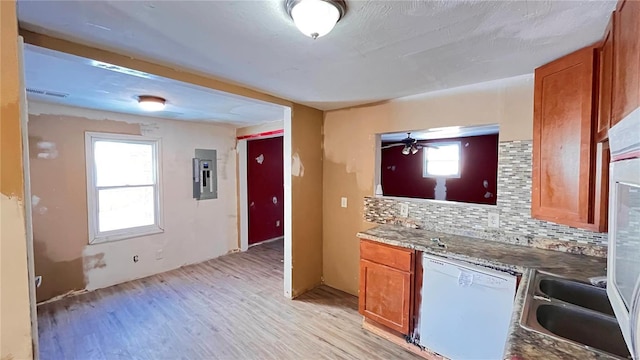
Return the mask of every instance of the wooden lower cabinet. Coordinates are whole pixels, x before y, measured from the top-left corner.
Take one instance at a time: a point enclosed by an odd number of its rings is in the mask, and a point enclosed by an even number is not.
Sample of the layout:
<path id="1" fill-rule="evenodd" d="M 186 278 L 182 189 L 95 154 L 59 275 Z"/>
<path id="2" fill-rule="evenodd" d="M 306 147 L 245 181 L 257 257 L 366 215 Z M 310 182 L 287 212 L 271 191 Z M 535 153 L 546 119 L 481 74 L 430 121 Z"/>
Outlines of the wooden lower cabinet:
<path id="1" fill-rule="evenodd" d="M 361 291 L 359 301 L 359 308 L 362 315 L 381 324 L 404 334 L 408 334 L 410 329 L 411 285 L 413 281 L 413 274 L 405 272 L 365 260 L 360 260 Z"/>
<path id="2" fill-rule="evenodd" d="M 359 312 L 365 317 L 378 323 L 388 328 L 407 335 L 412 331 L 414 274 L 413 270 L 414 262 L 414 251 L 407 249 L 361 240 L 361 248 L 370 253 L 375 248 L 376 260 L 360 258 L 360 266 Z M 391 263 L 396 267 L 388 265 L 388 259 L 395 259 Z M 401 263 L 396 262 L 398 258 L 406 259 Z M 398 254 L 408 255 L 398 257 Z"/>

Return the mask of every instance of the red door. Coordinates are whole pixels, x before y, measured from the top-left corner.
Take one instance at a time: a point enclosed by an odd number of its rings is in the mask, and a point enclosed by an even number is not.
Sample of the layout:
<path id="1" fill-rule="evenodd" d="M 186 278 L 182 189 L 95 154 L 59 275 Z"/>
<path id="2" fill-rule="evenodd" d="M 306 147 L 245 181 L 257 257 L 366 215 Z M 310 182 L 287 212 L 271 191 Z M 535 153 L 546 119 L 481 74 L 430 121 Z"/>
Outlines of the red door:
<path id="1" fill-rule="evenodd" d="M 248 218 L 249 227 L 248 232 L 248 244 L 253 244 L 263 241 L 280 237 L 284 235 L 284 178 L 283 137 L 272 138 L 252 140 L 247 141 L 247 171 L 248 207 L 249 211 Z"/>

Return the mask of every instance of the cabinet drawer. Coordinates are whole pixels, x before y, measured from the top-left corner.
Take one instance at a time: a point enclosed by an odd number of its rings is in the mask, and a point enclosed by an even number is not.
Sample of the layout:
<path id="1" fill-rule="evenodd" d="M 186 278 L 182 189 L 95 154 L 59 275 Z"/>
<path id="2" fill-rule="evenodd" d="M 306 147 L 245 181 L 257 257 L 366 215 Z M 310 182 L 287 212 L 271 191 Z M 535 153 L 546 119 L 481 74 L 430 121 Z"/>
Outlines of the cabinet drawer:
<path id="1" fill-rule="evenodd" d="M 384 265 L 403 271 L 410 272 L 414 272 L 414 263 L 413 258 L 414 254 L 413 250 L 374 242 L 366 240 L 361 240 L 360 245 L 360 258 Z"/>

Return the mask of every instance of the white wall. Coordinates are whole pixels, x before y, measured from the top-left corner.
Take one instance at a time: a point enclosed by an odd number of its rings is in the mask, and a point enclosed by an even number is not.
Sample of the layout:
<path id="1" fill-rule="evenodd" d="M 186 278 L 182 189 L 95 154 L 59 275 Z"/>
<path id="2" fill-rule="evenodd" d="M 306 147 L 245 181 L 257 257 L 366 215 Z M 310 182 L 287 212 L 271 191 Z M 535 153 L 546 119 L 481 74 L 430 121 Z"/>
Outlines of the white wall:
<path id="1" fill-rule="evenodd" d="M 238 248 L 237 220 L 235 128 L 207 123 L 196 123 L 134 116 L 38 103 L 30 103 L 30 140 L 56 142 L 58 154 L 55 159 L 31 159 L 33 193 L 39 197 L 39 207 L 45 206 L 48 210 L 44 213 L 38 208 L 34 208 L 34 229 L 37 248 L 45 249 L 36 253 L 36 271 L 42 271 L 37 275 L 44 275 L 44 286 L 51 276 L 64 276 L 66 272 L 79 271 L 71 267 L 64 269 L 63 264 L 78 257 L 82 258 L 85 289 L 91 290 L 166 271 L 188 264 L 196 263 L 222 255 Z M 73 181 L 84 184 L 85 174 L 78 174 L 85 164 L 78 164 L 78 147 L 84 140 L 77 139 L 86 131 L 134 133 L 161 139 L 162 155 L 162 185 L 164 233 L 106 243 L 89 245 L 86 236 L 86 200 L 85 187 L 66 198 L 75 203 L 72 208 L 53 193 L 59 192 L 64 182 Z M 192 198 L 192 159 L 196 148 L 217 149 L 218 199 L 198 201 Z M 57 284 L 60 289 L 47 290 L 52 295 L 57 295 L 78 287 L 78 283 L 68 284 Z M 44 179 L 43 172 L 57 160 L 60 173 Z M 76 228 L 73 240 L 66 237 L 62 227 Z M 76 212 L 78 216 L 60 216 L 67 210 Z M 39 265 L 38 260 L 54 264 L 46 267 Z M 133 263 L 133 255 L 138 255 L 139 262 Z M 157 259 L 158 250 L 162 251 L 161 259 Z M 50 274 L 44 273 L 48 268 L 53 269 Z M 48 221 L 52 216 L 56 221 Z"/>

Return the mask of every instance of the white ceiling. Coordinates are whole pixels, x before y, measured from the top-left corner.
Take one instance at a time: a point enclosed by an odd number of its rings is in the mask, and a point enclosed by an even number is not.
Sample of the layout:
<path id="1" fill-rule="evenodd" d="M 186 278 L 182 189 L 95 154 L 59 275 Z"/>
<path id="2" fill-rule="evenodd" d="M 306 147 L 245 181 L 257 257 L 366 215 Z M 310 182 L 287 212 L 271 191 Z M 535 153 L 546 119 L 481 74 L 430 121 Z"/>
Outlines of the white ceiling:
<path id="1" fill-rule="evenodd" d="M 463 127 L 459 126 L 455 126 L 416 131 L 410 132 L 411 137 L 417 140 L 443 139 L 448 138 L 476 136 L 494 134 L 499 134 L 499 124 L 487 124 L 489 125 L 467 126 Z M 389 133 L 381 134 L 381 138 L 382 142 L 400 141 L 407 137 L 407 132 L 400 132 L 396 133 Z"/>
<path id="2" fill-rule="evenodd" d="M 38 92 L 28 91 L 28 99 L 79 107 L 180 120 L 216 122 L 229 124 L 241 127 L 282 120 L 284 112 L 281 106 L 229 94 L 194 85 L 102 63 L 91 60 L 26 44 L 24 55 L 26 88 Z M 138 106 L 137 99 L 138 95 L 150 95 L 163 97 L 167 100 L 165 110 L 156 112 L 146 112 Z"/>
<path id="3" fill-rule="evenodd" d="M 21 26 L 31 30 L 145 59 L 218 77 L 291 100 L 325 110 L 367 103 L 529 73 L 536 67 L 600 39 L 616 1 L 477 1 L 413 0 L 409 1 L 347 0 L 347 14 L 327 36 L 314 40 L 300 33 L 284 10 L 283 0 L 247 1 L 46 1 L 18 0 L 18 13 Z"/>

